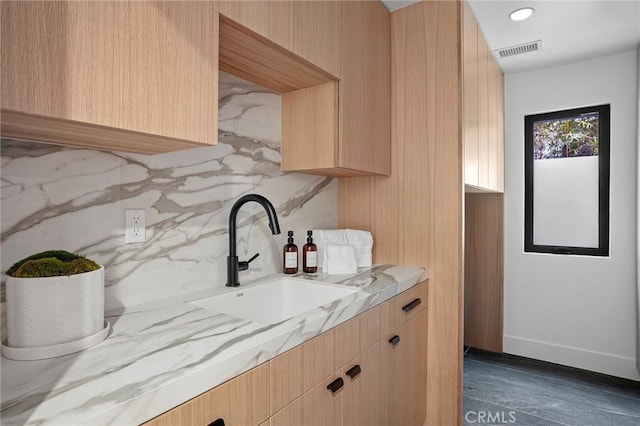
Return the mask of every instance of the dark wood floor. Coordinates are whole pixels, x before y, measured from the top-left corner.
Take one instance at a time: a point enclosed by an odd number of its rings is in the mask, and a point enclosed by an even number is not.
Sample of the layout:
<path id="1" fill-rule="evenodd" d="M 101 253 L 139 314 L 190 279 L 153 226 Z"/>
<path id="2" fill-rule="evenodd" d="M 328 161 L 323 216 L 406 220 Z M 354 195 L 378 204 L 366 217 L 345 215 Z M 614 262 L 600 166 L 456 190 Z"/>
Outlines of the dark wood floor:
<path id="1" fill-rule="evenodd" d="M 463 425 L 500 425 L 504 424 L 519 425 L 620 426 L 640 426 L 640 382 L 633 381 L 511 355 L 498 355 L 471 348 L 464 356 Z"/>

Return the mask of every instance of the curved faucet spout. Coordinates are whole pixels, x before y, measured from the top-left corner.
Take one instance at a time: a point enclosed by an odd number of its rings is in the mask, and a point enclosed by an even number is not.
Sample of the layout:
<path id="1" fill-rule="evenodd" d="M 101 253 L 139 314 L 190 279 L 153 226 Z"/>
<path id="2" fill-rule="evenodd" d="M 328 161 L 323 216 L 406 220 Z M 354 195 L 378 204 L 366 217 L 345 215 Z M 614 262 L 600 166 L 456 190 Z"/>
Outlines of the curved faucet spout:
<path id="1" fill-rule="evenodd" d="M 279 224 L 275 209 L 269 200 L 262 196 L 257 194 L 248 194 L 243 196 L 234 203 L 230 212 L 229 221 L 229 255 L 227 259 L 227 286 L 239 286 L 238 271 L 248 269 L 249 262 L 238 262 L 238 258 L 236 254 L 236 227 L 237 215 L 241 207 L 246 203 L 252 201 L 259 203 L 266 211 L 269 222 L 269 227 L 273 235 L 280 234 Z"/>

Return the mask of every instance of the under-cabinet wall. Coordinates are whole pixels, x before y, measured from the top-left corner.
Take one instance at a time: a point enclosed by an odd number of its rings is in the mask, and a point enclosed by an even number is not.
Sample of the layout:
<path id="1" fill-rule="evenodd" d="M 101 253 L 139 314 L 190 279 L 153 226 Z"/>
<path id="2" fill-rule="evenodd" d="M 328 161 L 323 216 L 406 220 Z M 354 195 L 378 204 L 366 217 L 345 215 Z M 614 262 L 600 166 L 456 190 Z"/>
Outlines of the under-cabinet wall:
<path id="1" fill-rule="evenodd" d="M 224 284 L 228 249 L 228 216 L 232 203 L 244 193 L 256 192 L 266 196 L 276 206 L 282 230 L 294 229 L 298 245 L 309 228 L 335 228 L 337 224 L 337 181 L 329 178 L 280 171 L 280 95 L 220 72 L 220 119 L 219 144 L 215 146 L 152 156 L 72 148 L 2 139 L 2 201 L 2 272 L 21 258 L 38 251 L 57 248 L 80 252 L 95 259 L 106 267 L 106 298 L 107 310 Z M 260 208 L 250 203 L 242 208 L 238 222 L 238 254 L 244 259 L 261 252 L 249 270 L 240 274 L 241 280 L 281 271 L 281 250 L 287 234 L 272 236 Z M 146 212 L 147 242 L 138 244 L 124 244 L 124 211 L 128 208 L 144 208 Z"/>

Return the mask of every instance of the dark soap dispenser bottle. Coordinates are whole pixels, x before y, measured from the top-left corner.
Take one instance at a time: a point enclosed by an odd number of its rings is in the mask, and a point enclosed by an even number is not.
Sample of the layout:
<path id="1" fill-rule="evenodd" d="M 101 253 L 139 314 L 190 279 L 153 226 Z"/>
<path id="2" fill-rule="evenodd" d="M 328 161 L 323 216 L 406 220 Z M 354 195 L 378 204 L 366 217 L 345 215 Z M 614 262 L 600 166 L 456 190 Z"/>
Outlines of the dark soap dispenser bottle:
<path id="1" fill-rule="evenodd" d="M 288 243 L 284 246 L 283 253 L 283 272 L 286 274 L 294 274 L 298 272 L 298 247 L 294 243 L 293 235 L 293 231 L 288 231 Z"/>
<path id="2" fill-rule="evenodd" d="M 317 265 L 318 261 L 317 252 L 317 246 L 313 242 L 312 230 L 307 230 L 307 243 L 303 247 L 303 272 L 308 273 L 317 273 Z"/>

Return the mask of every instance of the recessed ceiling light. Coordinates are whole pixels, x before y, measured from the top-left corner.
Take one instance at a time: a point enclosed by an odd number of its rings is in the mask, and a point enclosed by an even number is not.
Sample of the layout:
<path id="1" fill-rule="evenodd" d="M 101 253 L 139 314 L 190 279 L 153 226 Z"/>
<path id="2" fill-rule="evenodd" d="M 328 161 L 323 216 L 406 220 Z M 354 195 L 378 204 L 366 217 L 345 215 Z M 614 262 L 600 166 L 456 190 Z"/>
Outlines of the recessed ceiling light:
<path id="1" fill-rule="evenodd" d="M 520 21 L 525 20 L 531 17 L 535 11 L 533 8 L 529 7 L 524 7 L 526 8 L 522 8 L 515 10 L 509 14 L 509 18 L 514 21 Z"/>

